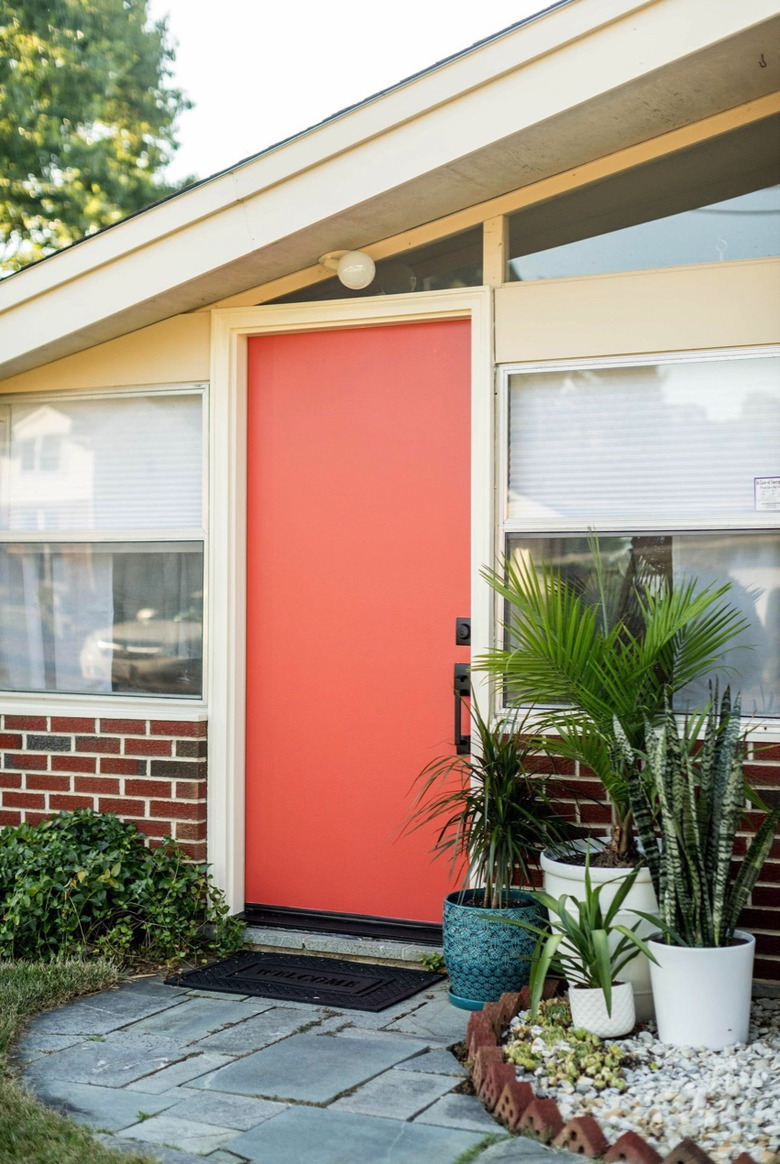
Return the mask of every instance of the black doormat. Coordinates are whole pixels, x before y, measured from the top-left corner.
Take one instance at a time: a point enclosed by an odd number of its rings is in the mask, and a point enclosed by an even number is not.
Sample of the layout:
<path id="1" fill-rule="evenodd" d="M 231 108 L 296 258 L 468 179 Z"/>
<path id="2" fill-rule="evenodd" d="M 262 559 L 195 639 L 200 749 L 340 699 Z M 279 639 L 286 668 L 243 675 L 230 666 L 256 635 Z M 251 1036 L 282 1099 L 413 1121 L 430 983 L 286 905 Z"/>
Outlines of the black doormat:
<path id="1" fill-rule="evenodd" d="M 351 1009 L 378 1012 L 441 981 L 441 974 L 370 963 L 361 963 L 304 955 L 279 954 L 267 952 L 245 952 L 202 968 L 174 975 L 165 980 L 167 984 L 190 988 L 263 997 L 286 1001 L 304 1002 L 341 1009 Z"/>

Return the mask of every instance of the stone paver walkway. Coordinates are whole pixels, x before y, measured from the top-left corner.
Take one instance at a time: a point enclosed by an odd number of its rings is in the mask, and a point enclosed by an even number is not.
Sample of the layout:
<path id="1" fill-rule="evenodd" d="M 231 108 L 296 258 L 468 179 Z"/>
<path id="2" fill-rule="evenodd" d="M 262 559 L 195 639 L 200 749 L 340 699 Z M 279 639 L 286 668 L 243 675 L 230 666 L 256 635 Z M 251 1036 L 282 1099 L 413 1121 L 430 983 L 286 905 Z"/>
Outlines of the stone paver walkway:
<path id="1" fill-rule="evenodd" d="M 449 1164 L 490 1135 L 504 1135 L 475 1097 L 454 1092 L 465 1073 L 448 1048 L 463 1038 L 468 1014 L 449 1005 L 444 984 L 376 1014 L 169 987 L 156 977 L 138 980 L 36 1017 L 17 1047 L 17 1058 L 24 1082 L 45 1102 L 98 1130 L 113 1146 L 139 1148 L 167 1164 L 242 1164 L 246 1161 L 273 1164 Z M 530 1164 L 551 1164 L 558 1153 L 527 1140 L 517 1139 L 488 1148 L 478 1156 L 481 1164 L 512 1159 Z"/>

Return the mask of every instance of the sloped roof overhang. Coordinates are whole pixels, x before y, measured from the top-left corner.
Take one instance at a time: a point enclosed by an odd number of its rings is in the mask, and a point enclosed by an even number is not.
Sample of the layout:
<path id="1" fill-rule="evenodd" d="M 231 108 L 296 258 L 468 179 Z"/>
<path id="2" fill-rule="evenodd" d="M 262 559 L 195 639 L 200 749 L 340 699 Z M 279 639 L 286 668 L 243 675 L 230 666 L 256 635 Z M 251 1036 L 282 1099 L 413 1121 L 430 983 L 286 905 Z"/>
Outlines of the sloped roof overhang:
<path id="1" fill-rule="evenodd" d="M 769 50 L 780 30 L 776 0 L 744 0 L 739 6 L 723 0 L 571 0 L 330 120 L 0 283 L 0 377 L 6 377 L 180 313 L 191 311 L 315 263 L 319 255 L 334 249 L 360 247 L 764 96 L 778 88 L 778 66 Z"/>

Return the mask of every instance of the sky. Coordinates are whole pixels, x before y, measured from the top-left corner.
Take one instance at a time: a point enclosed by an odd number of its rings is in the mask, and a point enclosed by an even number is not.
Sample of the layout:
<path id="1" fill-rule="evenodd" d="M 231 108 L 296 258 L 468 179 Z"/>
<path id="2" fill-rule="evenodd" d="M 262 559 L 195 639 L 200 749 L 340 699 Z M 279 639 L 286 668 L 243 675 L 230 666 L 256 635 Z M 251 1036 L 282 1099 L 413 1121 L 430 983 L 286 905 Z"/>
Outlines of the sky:
<path id="1" fill-rule="evenodd" d="M 173 83 L 184 89 L 195 107 L 179 119 L 179 149 L 166 174 L 171 181 L 189 176 L 204 178 L 315 123 L 548 6 L 553 0 L 395 0 L 383 6 L 368 0 L 148 0 L 152 19 L 168 16 L 169 38 L 176 50 Z"/>

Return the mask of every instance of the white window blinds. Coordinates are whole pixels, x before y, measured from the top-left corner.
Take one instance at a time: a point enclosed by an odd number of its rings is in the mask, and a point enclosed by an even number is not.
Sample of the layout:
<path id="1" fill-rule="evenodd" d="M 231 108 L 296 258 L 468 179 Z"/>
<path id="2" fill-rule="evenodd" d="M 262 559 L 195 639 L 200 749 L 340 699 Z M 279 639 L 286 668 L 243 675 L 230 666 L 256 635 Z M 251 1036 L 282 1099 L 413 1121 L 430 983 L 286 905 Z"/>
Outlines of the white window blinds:
<path id="1" fill-rule="evenodd" d="M 33 532 L 148 531 L 200 531 L 202 524 L 202 394 L 148 394 L 129 397 L 63 399 L 0 405 L 0 530 Z"/>
<path id="2" fill-rule="evenodd" d="M 678 528 L 725 525 L 762 526 L 777 524 L 777 512 L 769 512 L 775 492 L 771 479 L 780 477 L 780 356 L 722 358 L 513 373 L 509 379 L 509 443 L 507 528 L 534 530 L 577 528 Z"/>

